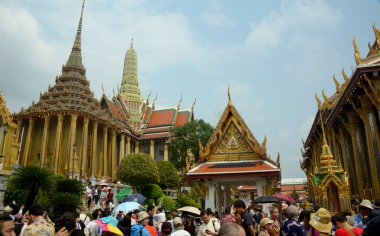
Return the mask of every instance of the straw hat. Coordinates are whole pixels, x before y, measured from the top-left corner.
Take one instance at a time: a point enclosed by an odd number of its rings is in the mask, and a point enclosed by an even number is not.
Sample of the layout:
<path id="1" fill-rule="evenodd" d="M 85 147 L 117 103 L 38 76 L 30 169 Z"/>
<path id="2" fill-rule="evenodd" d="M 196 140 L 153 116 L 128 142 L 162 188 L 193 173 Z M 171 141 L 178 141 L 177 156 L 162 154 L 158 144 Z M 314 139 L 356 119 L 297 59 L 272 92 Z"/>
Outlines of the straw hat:
<path id="1" fill-rule="evenodd" d="M 316 213 L 312 213 L 310 217 L 310 221 L 309 222 L 312 227 L 316 229 L 321 233 L 323 233 L 330 234 L 332 228 L 331 215 L 328 210 L 327 210 L 324 208 L 320 208 Z"/>
<path id="2" fill-rule="evenodd" d="M 274 221 L 268 218 L 262 218 L 260 221 L 260 228 L 262 228 L 262 229 L 268 224 L 270 224 L 274 222 Z"/>
<path id="3" fill-rule="evenodd" d="M 146 211 L 142 211 L 138 213 L 138 221 L 141 221 L 147 218 L 149 218 L 149 216 L 147 212 Z"/>
<path id="4" fill-rule="evenodd" d="M 370 201 L 366 199 L 363 199 L 360 204 L 359 207 L 363 207 L 368 208 L 372 210 L 374 209 Z"/>
<path id="5" fill-rule="evenodd" d="M 175 227 L 178 226 L 182 226 L 183 225 L 182 221 L 180 217 L 175 217 L 173 220 L 173 224 Z"/>

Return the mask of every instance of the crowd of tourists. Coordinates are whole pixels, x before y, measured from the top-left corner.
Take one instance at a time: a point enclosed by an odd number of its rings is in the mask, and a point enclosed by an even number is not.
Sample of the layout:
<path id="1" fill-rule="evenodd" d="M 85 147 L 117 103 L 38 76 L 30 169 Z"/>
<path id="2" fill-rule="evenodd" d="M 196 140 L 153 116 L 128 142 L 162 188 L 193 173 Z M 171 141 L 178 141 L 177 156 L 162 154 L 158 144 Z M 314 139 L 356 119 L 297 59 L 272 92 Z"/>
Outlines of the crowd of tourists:
<path id="1" fill-rule="evenodd" d="M 328 210 L 305 204 L 291 204 L 287 203 L 266 205 L 263 211 L 263 205 L 257 204 L 248 207 L 243 200 L 236 200 L 232 207 L 226 207 L 222 215 L 209 209 L 201 210 L 199 215 L 187 212 L 180 213 L 176 211 L 166 212 L 156 206 L 150 205 L 143 209 L 136 209 L 130 212 L 113 211 L 111 202 L 104 207 L 94 208 L 89 213 L 87 208 L 82 207 L 79 212 L 66 212 L 53 221 L 49 217 L 46 212 L 41 206 L 35 205 L 29 208 L 25 213 L 22 206 L 16 213 L 9 206 L 5 207 L 5 213 L 0 216 L 0 236 L 12 236 L 16 235 L 27 236 L 35 235 L 58 236 L 90 236 L 113 235 L 112 231 L 107 230 L 99 223 L 100 219 L 116 228 L 120 234 L 130 236 L 226 236 L 325 236 L 329 235 L 342 236 L 371 236 L 380 235 L 380 202 L 372 203 L 368 200 L 357 201 L 353 205 L 354 212 L 348 211 L 343 211 L 333 215 Z"/>

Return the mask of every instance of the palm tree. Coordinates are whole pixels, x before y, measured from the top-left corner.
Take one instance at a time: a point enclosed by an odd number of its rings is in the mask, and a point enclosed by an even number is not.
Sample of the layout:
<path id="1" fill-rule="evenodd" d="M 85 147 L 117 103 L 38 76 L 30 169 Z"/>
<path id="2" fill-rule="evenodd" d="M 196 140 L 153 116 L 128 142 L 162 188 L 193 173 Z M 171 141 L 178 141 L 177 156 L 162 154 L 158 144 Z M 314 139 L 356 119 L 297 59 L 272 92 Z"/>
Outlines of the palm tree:
<path id="1" fill-rule="evenodd" d="M 53 172 L 48 169 L 34 166 L 28 166 L 24 167 L 21 167 L 15 170 L 12 174 L 9 179 L 9 189 L 20 190 L 26 192 L 27 194 L 26 200 L 24 206 L 26 211 L 33 205 L 34 201 L 40 190 L 48 192 L 53 190 L 55 186 L 54 176 Z"/>

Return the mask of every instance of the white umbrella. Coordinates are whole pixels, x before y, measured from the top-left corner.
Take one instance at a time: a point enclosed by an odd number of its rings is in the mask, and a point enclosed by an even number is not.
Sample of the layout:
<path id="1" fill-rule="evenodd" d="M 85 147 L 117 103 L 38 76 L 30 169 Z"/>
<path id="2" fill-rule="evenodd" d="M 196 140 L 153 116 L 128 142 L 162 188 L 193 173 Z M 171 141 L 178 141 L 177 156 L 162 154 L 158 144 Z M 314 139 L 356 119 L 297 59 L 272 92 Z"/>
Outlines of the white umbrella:
<path id="1" fill-rule="evenodd" d="M 195 215 L 199 216 L 200 214 L 200 210 L 197 208 L 190 206 L 184 206 L 186 207 L 179 208 L 178 211 L 185 212 Z"/>

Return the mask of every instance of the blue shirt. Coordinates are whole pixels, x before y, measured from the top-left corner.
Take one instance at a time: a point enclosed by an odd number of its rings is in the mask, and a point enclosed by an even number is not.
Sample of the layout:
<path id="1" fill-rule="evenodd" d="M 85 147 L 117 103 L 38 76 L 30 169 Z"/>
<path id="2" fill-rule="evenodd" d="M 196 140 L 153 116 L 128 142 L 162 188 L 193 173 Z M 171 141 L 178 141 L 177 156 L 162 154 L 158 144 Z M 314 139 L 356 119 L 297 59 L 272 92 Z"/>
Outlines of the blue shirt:
<path id="1" fill-rule="evenodd" d="M 303 230 L 303 228 L 300 223 L 293 219 L 288 219 L 283 225 L 281 228 L 281 236 L 305 236 L 305 234 Z"/>
<path id="2" fill-rule="evenodd" d="M 151 235 L 147 229 L 145 228 L 140 224 L 136 224 L 132 226 L 131 231 L 131 235 L 129 236 L 151 236 Z"/>

